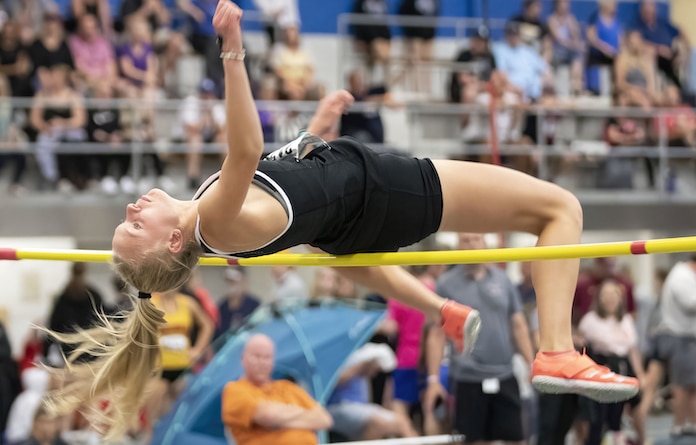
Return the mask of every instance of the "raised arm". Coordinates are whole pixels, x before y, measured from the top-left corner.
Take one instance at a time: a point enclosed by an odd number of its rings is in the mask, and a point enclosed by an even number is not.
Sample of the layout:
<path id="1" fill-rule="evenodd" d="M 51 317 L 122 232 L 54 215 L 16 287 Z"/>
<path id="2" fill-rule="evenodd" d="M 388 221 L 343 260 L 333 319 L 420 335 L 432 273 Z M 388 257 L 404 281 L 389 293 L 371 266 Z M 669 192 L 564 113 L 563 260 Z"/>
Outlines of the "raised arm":
<path id="1" fill-rule="evenodd" d="M 213 25 L 222 40 L 226 118 L 227 118 L 226 131 L 228 154 L 223 164 L 218 185 L 201 199 L 199 208 L 202 224 L 204 219 L 209 222 L 206 230 L 214 229 L 216 221 L 224 220 L 229 221 L 238 215 L 245 198 L 254 174 L 263 151 L 263 135 L 260 122 L 242 57 L 243 49 L 240 21 L 243 12 L 229 0 L 220 0 L 213 18 Z"/>

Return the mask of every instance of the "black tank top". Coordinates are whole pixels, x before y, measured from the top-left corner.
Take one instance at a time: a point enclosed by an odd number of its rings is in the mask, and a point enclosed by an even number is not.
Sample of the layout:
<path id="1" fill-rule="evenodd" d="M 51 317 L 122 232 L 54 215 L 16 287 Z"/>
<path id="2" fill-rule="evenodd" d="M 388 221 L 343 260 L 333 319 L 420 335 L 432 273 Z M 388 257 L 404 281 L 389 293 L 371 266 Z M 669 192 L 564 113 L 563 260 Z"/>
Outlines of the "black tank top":
<path id="1" fill-rule="evenodd" d="M 342 236 L 341 223 L 361 216 L 365 185 L 366 167 L 362 159 L 363 151 L 352 139 L 341 138 L 312 150 L 305 158 L 300 158 L 301 151 L 289 144 L 260 161 L 252 182 L 276 198 L 284 207 L 288 216 L 288 222 L 284 231 L 273 240 L 253 251 L 237 252 L 223 252 L 207 244 L 200 233 L 200 215 L 196 225 L 195 236 L 207 256 L 230 258 L 245 258 L 271 254 L 303 244 L 321 245 L 327 240 Z M 219 179 L 219 171 L 206 180 L 195 194 L 193 200 L 199 199 L 212 184 Z M 339 161 L 341 168 L 336 168 Z"/>
<path id="2" fill-rule="evenodd" d="M 70 119 L 72 116 L 72 105 L 51 105 L 44 108 L 44 113 L 43 118 L 46 122 L 54 118 Z"/>

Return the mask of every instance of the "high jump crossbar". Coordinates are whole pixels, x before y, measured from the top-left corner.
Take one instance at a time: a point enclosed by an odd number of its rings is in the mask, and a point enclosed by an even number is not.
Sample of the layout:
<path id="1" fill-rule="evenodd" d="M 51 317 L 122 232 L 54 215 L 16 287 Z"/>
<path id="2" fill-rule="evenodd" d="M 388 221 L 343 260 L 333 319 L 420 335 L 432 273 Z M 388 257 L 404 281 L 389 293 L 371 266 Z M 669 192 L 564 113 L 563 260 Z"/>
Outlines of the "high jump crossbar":
<path id="1" fill-rule="evenodd" d="M 696 252 L 696 236 L 682 237 L 635 241 L 532 247 L 503 248 L 499 249 L 412 252 L 366 253 L 339 256 L 327 254 L 300 254 L 286 253 L 249 258 L 229 259 L 206 257 L 200 258 L 200 264 L 206 266 L 224 266 L 231 265 L 254 266 L 330 266 L 337 267 L 391 265 L 420 265 L 489 263 L 607 257 L 633 255 Z M 111 262 L 113 252 L 106 250 L 28 249 L 0 248 L 0 260 L 32 260 L 90 262 Z"/>

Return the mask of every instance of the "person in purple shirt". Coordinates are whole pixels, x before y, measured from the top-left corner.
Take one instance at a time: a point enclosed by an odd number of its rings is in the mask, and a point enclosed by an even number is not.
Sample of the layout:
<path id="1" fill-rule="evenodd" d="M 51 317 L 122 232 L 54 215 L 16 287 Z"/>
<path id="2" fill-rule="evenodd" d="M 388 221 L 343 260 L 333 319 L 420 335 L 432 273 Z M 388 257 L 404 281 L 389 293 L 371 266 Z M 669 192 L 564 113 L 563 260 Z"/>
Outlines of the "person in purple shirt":
<path id="1" fill-rule="evenodd" d="M 654 48 L 656 54 L 658 67 L 672 83 L 681 90 L 681 81 L 678 74 L 677 64 L 680 55 L 674 44 L 677 39 L 681 41 L 686 48 L 690 48 L 690 44 L 686 35 L 676 27 L 663 17 L 658 17 L 656 5 L 653 0 L 642 0 L 640 7 L 640 12 L 639 17 L 636 23 L 636 28 L 641 34 L 643 38 L 648 44 Z"/>
<path id="2" fill-rule="evenodd" d="M 156 56 L 153 49 L 152 42 L 152 38 L 147 24 L 144 20 L 134 18 L 129 24 L 127 34 L 127 43 L 119 47 L 117 51 L 118 64 L 121 75 L 134 90 L 143 90 L 154 88 L 156 83 Z M 139 93 L 135 92 L 132 95 L 142 97 Z"/>

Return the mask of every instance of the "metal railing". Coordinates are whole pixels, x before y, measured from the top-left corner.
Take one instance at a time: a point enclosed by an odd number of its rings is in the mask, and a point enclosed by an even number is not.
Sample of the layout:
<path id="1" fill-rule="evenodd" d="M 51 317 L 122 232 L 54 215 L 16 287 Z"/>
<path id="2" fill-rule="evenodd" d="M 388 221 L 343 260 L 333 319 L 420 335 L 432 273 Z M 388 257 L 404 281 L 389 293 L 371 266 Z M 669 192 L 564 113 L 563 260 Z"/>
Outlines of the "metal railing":
<path id="1" fill-rule="evenodd" d="M 671 161 L 696 159 L 696 151 L 690 148 L 669 147 L 666 120 L 675 113 L 683 113 L 683 109 L 660 109 L 649 112 L 633 108 L 597 108 L 583 107 L 547 108 L 540 106 L 525 107 L 524 112 L 537 115 L 537 141 L 534 145 L 500 144 L 498 148 L 501 155 L 535 156 L 539 175 L 542 179 L 549 179 L 549 164 L 553 159 L 575 153 L 596 159 L 611 158 L 651 158 L 658 163 L 658 179 L 667 175 Z M 84 107 L 88 109 L 113 108 L 128 116 L 122 123 L 124 127 L 133 137 L 119 144 L 84 142 L 65 142 L 56 147 L 55 153 L 92 154 L 131 154 L 131 176 L 137 180 L 143 175 L 143 156 L 151 153 L 168 154 L 187 154 L 191 147 L 182 133 L 174 136 L 174 130 L 183 128 L 178 115 L 184 103 L 180 100 L 163 100 L 152 103 L 127 99 L 104 100 L 84 99 Z M 467 143 L 460 138 L 461 117 L 482 116 L 484 124 L 488 125 L 490 113 L 487 106 L 471 105 L 410 103 L 405 105 L 406 121 L 403 128 L 409 133 L 402 144 L 396 146 L 389 144 L 369 144 L 377 150 L 390 148 L 417 155 L 426 155 L 434 157 L 491 154 L 491 146 L 486 143 Z M 653 144 L 639 147 L 603 147 L 602 131 L 596 129 L 604 127 L 604 121 L 611 117 L 633 118 L 639 121 L 649 121 Z M 291 115 L 302 117 L 293 124 L 298 130 L 307 126 L 318 102 L 257 101 L 258 110 L 280 117 Z M 564 140 L 557 133 L 554 143 L 550 144 L 543 137 L 546 118 L 569 121 L 570 129 Z M 29 111 L 35 102 L 31 99 L 14 98 L 9 101 L 15 117 L 20 116 L 15 124 L 21 127 L 27 126 Z M 18 143 L 9 143 L 0 137 L 0 153 L 16 153 L 33 155 L 38 145 L 27 138 Z M 149 140 L 142 137 L 142 116 L 149 112 L 154 116 L 152 124 L 155 129 L 155 137 Z M 213 143 L 200 144 L 200 152 L 204 154 L 225 153 L 225 143 Z M 287 138 L 266 141 L 265 152 L 269 153 L 291 139 L 294 133 L 286 128 Z M 378 112 L 381 106 L 368 102 L 360 102 L 352 107 L 351 112 Z M 595 127 L 594 137 L 585 137 L 572 125 L 589 121 Z M 578 140 L 596 144 L 599 149 L 593 152 L 577 151 Z M 665 192 L 664 181 L 655 183 L 660 192 Z M 218 105 L 221 102 L 211 102 L 205 106 Z M 0 108 L 9 102 L 0 100 Z M 505 108 L 498 108 L 498 112 L 504 112 Z"/>

